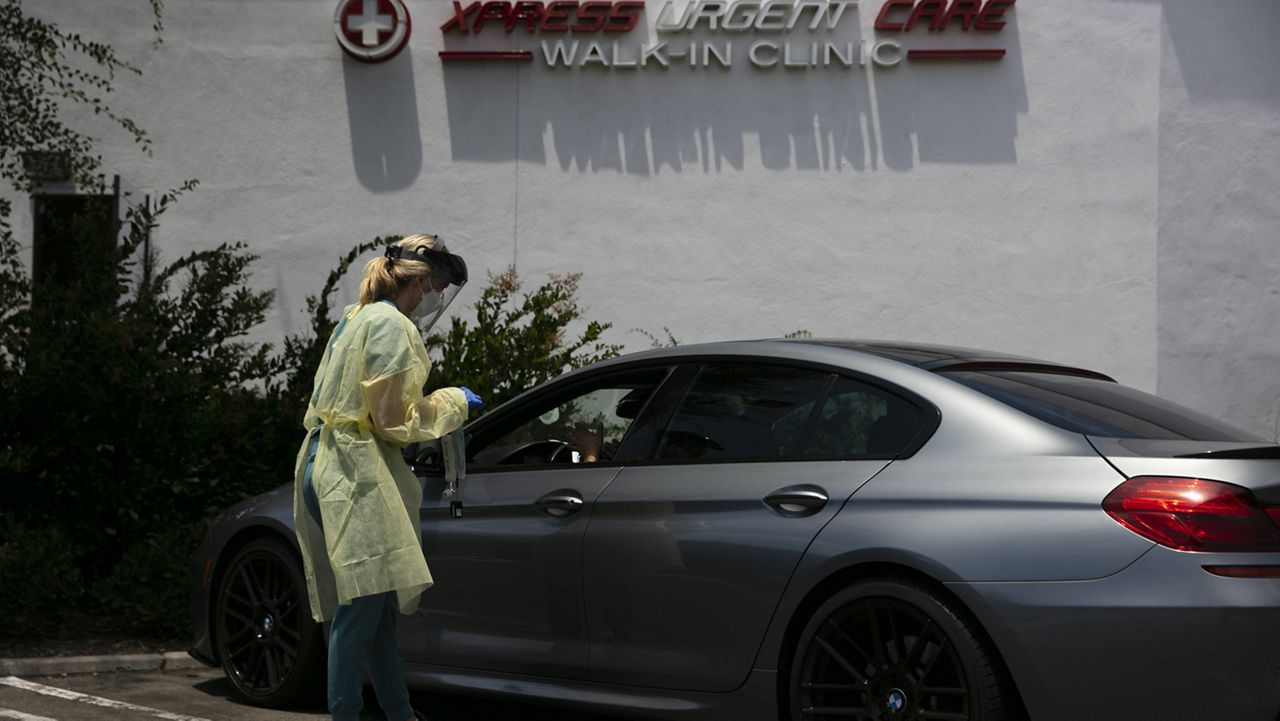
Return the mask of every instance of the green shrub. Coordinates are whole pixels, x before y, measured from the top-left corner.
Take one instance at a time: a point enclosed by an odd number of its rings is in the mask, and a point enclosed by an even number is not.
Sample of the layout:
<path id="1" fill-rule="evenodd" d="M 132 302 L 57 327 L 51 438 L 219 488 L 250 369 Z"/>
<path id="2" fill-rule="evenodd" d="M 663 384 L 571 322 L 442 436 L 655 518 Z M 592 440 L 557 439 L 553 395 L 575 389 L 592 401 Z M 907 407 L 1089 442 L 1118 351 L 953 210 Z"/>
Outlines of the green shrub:
<path id="1" fill-rule="evenodd" d="M 189 635 L 190 560 L 200 540 L 204 525 L 175 525 L 152 534 L 133 544 L 111 570 L 110 575 L 100 582 L 96 594 L 106 609 L 118 618 L 122 627 L 149 637 L 183 637 Z"/>
<path id="2" fill-rule="evenodd" d="M 532 293 L 519 294 L 522 284 L 514 268 L 509 268 L 500 274 L 489 276 L 489 282 L 475 306 L 475 320 L 473 324 L 454 314 L 447 330 L 434 332 L 425 340 L 434 362 L 427 389 L 465 385 L 484 397 L 487 409 L 491 409 L 523 391 L 572 369 L 618 355 L 623 346 L 604 342 L 600 339 L 612 324 L 589 320 L 577 338 L 567 339 L 566 331 L 581 319 L 585 311 L 578 305 L 576 295 L 581 274 L 553 275 Z"/>
<path id="3" fill-rule="evenodd" d="M 155 207 L 132 210 L 128 231 L 118 244 L 78 243 L 66 261 L 79 264 L 81 272 L 32 289 L 36 303 L 9 309 L 3 330 L 5 373 L 0 376 L 0 503 L 8 522 L 29 528 L 60 527 L 73 522 L 82 553 L 50 562 L 76 562 L 82 581 L 92 587 L 122 559 L 159 530 L 177 525 L 198 526 L 211 514 L 244 497 L 271 488 L 286 478 L 297 442 L 299 412 L 257 390 L 277 369 L 269 346 L 246 343 L 242 338 L 263 320 L 273 295 L 246 288 L 254 256 L 237 244 L 225 244 L 161 265 L 142 251 L 158 219 L 190 185 L 161 196 Z"/>
<path id="4" fill-rule="evenodd" d="M 0 636 L 38 636 L 57 626 L 64 612 L 75 606 L 84 594 L 82 575 L 76 563 L 81 553 L 68 533 L 57 527 L 37 528 L 11 524 L 0 536 L 0 616 Z"/>

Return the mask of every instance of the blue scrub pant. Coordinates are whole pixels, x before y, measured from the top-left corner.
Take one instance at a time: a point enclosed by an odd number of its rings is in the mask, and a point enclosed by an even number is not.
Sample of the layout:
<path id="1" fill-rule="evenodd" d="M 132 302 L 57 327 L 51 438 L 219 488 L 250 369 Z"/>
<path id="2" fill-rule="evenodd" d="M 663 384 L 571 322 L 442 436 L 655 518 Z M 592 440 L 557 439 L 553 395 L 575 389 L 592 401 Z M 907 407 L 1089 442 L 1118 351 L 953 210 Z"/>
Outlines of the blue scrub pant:
<path id="1" fill-rule="evenodd" d="M 363 681 L 367 671 L 388 721 L 405 721 L 415 717 L 404 681 L 403 667 L 395 632 L 395 615 L 397 611 L 397 599 L 395 591 L 353 599 L 349 605 L 338 605 L 331 625 L 328 650 L 328 705 L 333 721 L 358 721 L 363 704 Z M 319 436 L 318 427 L 312 434 L 303 481 L 303 498 L 308 511 L 317 524 L 321 524 L 320 511 L 312 482 L 312 475 Z"/>

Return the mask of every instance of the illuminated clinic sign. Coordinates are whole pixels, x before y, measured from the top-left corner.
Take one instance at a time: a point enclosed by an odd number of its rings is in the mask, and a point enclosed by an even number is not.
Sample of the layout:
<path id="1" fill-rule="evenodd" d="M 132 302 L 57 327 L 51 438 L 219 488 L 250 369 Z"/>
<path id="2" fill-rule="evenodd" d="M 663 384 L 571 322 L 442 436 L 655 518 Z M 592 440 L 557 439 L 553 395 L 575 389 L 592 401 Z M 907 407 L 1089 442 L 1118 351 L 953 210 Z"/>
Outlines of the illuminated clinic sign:
<path id="1" fill-rule="evenodd" d="M 1004 48 L 907 48 L 896 38 L 814 41 L 812 33 L 835 31 L 853 15 L 859 0 L 721 0 L 665 1 L 660 5 L 652 26 L 657 39 L 630 40 L 647 6 L 643 0 L 600 1 L 558 0 L 543 2 L 475 1 L 468 3 L 453 0 L 451 16 L 440 27 L 446 38 L 466 36 L 503 37 L 518 33 L 537 36 L 537 50 L 505 48 L 486 50 L 442 50 L 439 57 L 447 61 L 495 60 L 537 62 L 553 68 L 596 67 L 627 69 L 676 67 L 733 67 L 735 42 L 746 45 L 746 62 L 755 67 L 788 69 L 893 67 L 906 60 L 998 60 L 1006 54 Z M 1005 16 L 1017 0 L 888 0 L 880 8 L 875 25 L 877 33 L 908 33 L 917 28 L 936 33 L 950 31 L 991 33 L 1005 28 Z M 799 30 L 811 37 L 792 39 Z"/>

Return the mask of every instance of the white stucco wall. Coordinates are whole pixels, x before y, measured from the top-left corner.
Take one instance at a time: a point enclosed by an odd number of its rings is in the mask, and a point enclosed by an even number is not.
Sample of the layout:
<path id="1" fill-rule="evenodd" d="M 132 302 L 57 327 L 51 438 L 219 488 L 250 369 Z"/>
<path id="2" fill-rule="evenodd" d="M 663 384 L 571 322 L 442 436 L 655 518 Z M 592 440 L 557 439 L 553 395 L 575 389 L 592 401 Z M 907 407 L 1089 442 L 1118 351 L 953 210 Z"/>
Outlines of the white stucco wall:
<path id="1" fill-rule="evenodd" d="M 1237 422 L 1271 439 L 1280 439 L 1280 151 L 1280 5 L 1270 0 L 1235 0 L 1209 10 L 1194 0 L 1166 0 L 1164 7 L 1164 60 L 1161 77 L 1158 368 L 1158 392 L 1166 397 Z"/>
<path id="2" fill-rule="evenodd" d="M 242 240 L 261 255 L 255 282 L 277 291 L 277 308 L 256 339 L 273 341 L 303 325 L 303 301 L 347 247 L 377 235 L 425 230 L 445 233 L 478 274 L 514 263 L 531 283 L 550 273 L 583 271 L 582 297 L 592 318 L 614 322 L 613 339 L 641 349 L 649 340 L 628 329 L 669 330 L 682 342 L 779 335 L 804 328 L 817 336 L 882 337 L 986 347 L 1087 365 L 1275 438 L 1280 340 L 1275 332 L 1277 191 L 1280 5 L 1271 0 L 1053 0 L 1021 0 L 1001 33 L 878 34 L 872 28 L 881 0 L 864 1 L 832 34 L 838 41 L 889 38 L 911 47 L 1005 47 L 1003 61 L 905 62 L 894 68 L 759 69 L 742 58 L 753 36 L 736 37 L 732 68 L 552 69 L 542 64 L 441 62 L 437 51 L 509 44 L 503 34 L 447 40 L 438 27 L 453 13 L 443 0 L 406 0 L 415 25 L 408 49 L 389 63 L 367 66 L 344 57 L 332 34 L 335 0 L 166 0 L 164 44 L 153 48 L 148 4 L 139 0 L 61 0 L 28 8 L 117 47 L 144 75 L 119 79 L 116 107 L 137 119 L 155 141 L 154 157 L 144 157 L 115 132 L 102 133 L 105 166 L 139 189 L 160 189 L 197 177 L 202 186 L 165 217 L 157 243 L 168 256 L 224 240 Z M 631 45 L 648 35 L 661 1 L 652 0 Z M 510 40 L 535 49 L 538 38 L 516 32 Z M 460 305 L 478 297 L 479 281 L 464 291 Z M 790 40 L 825 39 L 797 30 Z"/>

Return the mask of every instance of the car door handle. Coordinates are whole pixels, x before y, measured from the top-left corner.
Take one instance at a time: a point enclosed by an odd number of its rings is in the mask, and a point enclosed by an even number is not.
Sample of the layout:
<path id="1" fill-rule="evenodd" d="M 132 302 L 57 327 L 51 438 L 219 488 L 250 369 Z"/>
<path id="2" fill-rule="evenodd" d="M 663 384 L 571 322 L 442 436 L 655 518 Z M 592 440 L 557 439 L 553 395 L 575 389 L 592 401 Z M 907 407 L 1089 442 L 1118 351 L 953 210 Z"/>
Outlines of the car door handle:
<path id="1" fill-rule="evenodd" d="M 564 517 L 577 512 L 584 506 L 583 498 L 577 492 L 570 490 L 557 490 L 544 495 L 535 501 L 535 506 L 546 513 L 556 517 Z"/>
<path id="2" fill-rule="evenodd" d="M 764 498 L 764 502 L 786 517 L 797 517 L 813 515 L 824 508 L 829 499 L 824 489 L 817 486 L 805 485 L 779 489 Z"/>

